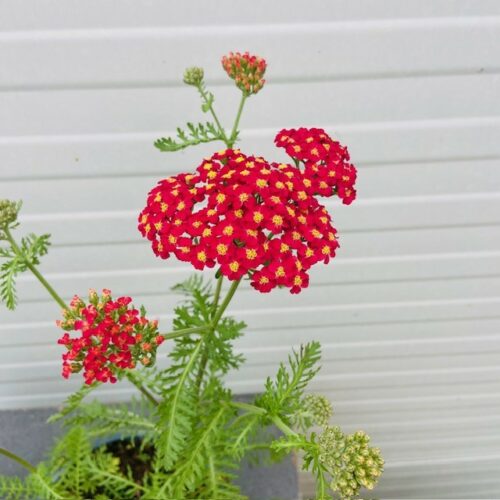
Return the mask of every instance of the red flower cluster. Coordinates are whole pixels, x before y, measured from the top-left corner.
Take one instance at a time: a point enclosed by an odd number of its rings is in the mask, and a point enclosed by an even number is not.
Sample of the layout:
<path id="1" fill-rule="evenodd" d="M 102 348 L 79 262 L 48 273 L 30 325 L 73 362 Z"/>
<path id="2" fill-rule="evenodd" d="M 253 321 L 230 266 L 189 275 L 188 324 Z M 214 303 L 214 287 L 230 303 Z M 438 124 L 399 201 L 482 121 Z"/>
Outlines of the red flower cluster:
<path id="1" fill-rule="evenodd" d="M 116 383 L 119 370 L 134 368 L 137 362 L 148 365 L 155 361 L 157 347 L 164 341 L 164 337 L 158 334 L 157 322 L 146 319 L 144 310 L 139 311 L 132 306 L 130 297 L 121 297 L 113 301 L 110 290 L 104 290 L 101 297 L 92 289 L 89 294 L 89 305 L 76 295 L 71 302 L 69 311 L 64 311 L 64 319 L 55 323 L 64 330 L 81 331 L 80 337 L 71 338 L 67 331 L 57 342 L 66 346 L 69 351 L 63 355 L 63 367 L 62 374 L 66 379 L 71 374 L 84 370 L 85 383 L 91 384 L 95 381 Z"/>
<path id="2" fill-rule="evenodd" d="M 239 88 L 248 95 L 258 93 L 262 88 L 265 82 L 263 78 L 267 65 L 265 60 L 258 56 L 250 55 L 247 51 L 243 54 L 230 52 L 228 56 L 223 56 L 222 61 L 222 66 L 230 78 L 234 80 L 238 88 Z"/>
<path id="3" fill-rule="evenodd" d="M 356 179 L 356 168 L 349 163 L 350 157 L 346 147 L 330 138 L 323 129 L 313 129 L 301 128 L 297 129 L 283 130 L 277 134 L 275 141 L 276 145 L 285 149 L 288 155 L 298 162 L 303 162 L 305 166 L 304 175 L 311 183 L 309 192 L 327 197 L 336 194 L 341 198 L 344 204 L 350 204 L 356 197 L 354 186 Z"/>
<path id="4" fill-rule="evenodd" d="M 316 194 L 332 195 L 337 185 L 330 180 L 344 172 L 345 165 L 331 156 L 321 155 L 316 164 L 308 164 L 304 171 L 292 165 L 269 163 L 261 157 L 247 156 L 236 150 L 229 149 L 218 152 L 201 163 L 195 174 L 182 174 L 162 180 L 149 194 L 146 206 L 139 216 L 139 231 L 151 241 L 155 254 L 165 259 L 173 253 L 179 260 L 189 262 L 197 269 L 219 265 L 222 274 L 233 280 L 239 279 L 248 273 L 251 277 L 251 286 L 265 293 L 278 286 L 288 287 L 293 294 L 308 286 L 309 278 L 307 271 L 317 262 L 329 263 L 339 245 L 326 208 L 315 199 Z M 324 189 L 323 176 L 327 179 L 329 190 Z M 324 141 L 327 145 L 333 144 L 335 149 L 340 148 L 326 136 L 330 142 Z M 311 136 L 315 142 L 317 132 L 314 128 Z"/>

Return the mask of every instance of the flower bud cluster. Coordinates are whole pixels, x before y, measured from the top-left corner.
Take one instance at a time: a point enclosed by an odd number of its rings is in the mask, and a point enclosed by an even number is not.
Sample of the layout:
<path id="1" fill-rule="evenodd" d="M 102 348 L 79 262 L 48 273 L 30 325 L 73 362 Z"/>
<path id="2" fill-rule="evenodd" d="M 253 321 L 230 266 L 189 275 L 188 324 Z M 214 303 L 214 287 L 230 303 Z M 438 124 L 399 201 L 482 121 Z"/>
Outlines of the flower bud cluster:
<path id="1" fill-rule="evenodd" d="M 146 366 L 154 363 L 158 346 L 164 341 L 164 337 L 158 334 L 157 321 L 151 321 L 146 318 L 143 309 L 141 312 L 133 307 L 131 297 L 123 297 L 113 300 L 109 290 L 104 289 L 100 297 L 95 290 L 90 290 L 88 304 L 77 296 L 72 299 L 69 310 L 63 310 L 63 320 L 57 321 L 57 325 L 67 332 L 57 341 L 69 350 L 62 356 L 63 362 L 62 375 L 67 379 L 71 373 L 83 372 L 85 383 L 91 385 L 94 381 L 115 383 L 120 370 L 134 368 L 138 362 Z M 80 331 L 80 337 L 70 337 L 69 331 Z"/>
<path id="2" fill-rule="evenodd" d="M 324 426 L 328 425 L 328 423 L 333 414 L 333 410 L 332 406 L 330 402 L 325 396 L 317 394 L 308 394 L 303 400 L 304 409 L 310 414 L 311 414 L 312 418 L 317 425 Z"/>
<path id="3" fill-rule="evenodd" d="M 332 477 L 331 488 L 339 493 L 342 499 L 349 499 L 358 495 L 361 488 L 373 489 L 383 471 L 384 461 L 381 456 L 380 450 L 369 446 L 370 438 L 362 430 L 350 435 L 344 435 L 339 427 L 328 426 L 319 437 L 318 444 L 320 453 L 319 460 Z"/>
<path id="4" fill-rule="evenodd" d="M 184 76 L 183 80 L 187 85 L 198 86 L 202 83 L 204 76 L 204 70 L 200 67 L 190 67 L 185 70 Z"/>
<path id="5" fill-rule="evenodd" d="M 265 60 L 259 56 L 251 55 L 247 52 L 242 54 L 238 52 L 234 53 L 230 52 L 227 56 L 223 56 L 222 61 L 222 66 L 230 78 L 234 80 L 238 88 L 248 95 L 258 93 L 262 88 L 265 82 L 263 78 L 267 65 Z"/>
<path id="6" fill-rule="evenodd" d="M 0 202 L 0 228 L 8 227 L 15 222 L 16 222 L 20 206 L 20 203 L 4 199 L 3 198 Z"/>

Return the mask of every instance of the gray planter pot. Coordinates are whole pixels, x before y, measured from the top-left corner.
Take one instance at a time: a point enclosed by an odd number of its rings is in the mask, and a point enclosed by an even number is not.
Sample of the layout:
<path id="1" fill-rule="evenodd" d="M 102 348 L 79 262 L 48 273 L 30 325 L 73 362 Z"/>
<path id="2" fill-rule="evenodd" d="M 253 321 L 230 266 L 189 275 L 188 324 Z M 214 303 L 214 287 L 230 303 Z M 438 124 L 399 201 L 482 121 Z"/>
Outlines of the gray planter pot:
<path id="1" fill-rule="evenodd" d="M 0 446 L 10 450 L 34 464 L 44 459 L 45 455 L 60 432 L 60 428 L 53 424 L 46 424 L 47 418 L 56 411 L 54 408 L 46 409 L 6 411 L 0 411 Z M 255 465 L 245 462 L 242 467 L 238 482 L 243 492 L 252 500 L 295 500 L 299 499 L 297 470 L 294 461 L 289 457 L 280 463 L 267 466 Z M 0 473 L 6 475 L 24 476 L 26 472 L 22 467 L 0 455 Z M 274 432 L 279 435 L 277 428 Z"/>

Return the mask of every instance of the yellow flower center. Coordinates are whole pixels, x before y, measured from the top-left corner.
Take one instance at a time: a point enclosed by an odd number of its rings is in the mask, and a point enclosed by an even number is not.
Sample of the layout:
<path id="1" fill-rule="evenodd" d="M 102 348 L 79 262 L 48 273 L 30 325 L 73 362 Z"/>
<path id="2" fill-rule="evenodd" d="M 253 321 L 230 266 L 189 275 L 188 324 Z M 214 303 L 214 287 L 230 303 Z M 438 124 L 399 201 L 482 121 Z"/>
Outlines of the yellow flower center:
<path id="1" fill-rule="evenodd" d="M 260 212 L 254 212 L 253 217 L 254 222 L 259 223 L 263 220 L 264 217 L 262 213 Z"/>
<path id="2" fill-rule="evenodd" d="M 249 260 L 254 260 L 257 256 L 257 251 L 254 249 L 247 249 L 245 250 L 246 254 L 246 258 Z"/>
<path id="3" fill-rule="evenodd" d="M 279 215 L 275 215 L 272 217 L 272 221 L 275 226 L 281 226 L 283 223 L 283 218 Z"/>
<path id="4" fill-rule="evenodd" d="M 282 277 L 284 277 L 286 274 L 284 268 L 281 266 L 279 266 L 276 270 L 275 275 L 277 278 Z"/>
<path id="5" fill-rule="evenodd" d="M 218 254 L 221 255 L 226 255 L 228 248 L 228 246 L 224 244 L 218 244 L 216 248 Z"/>

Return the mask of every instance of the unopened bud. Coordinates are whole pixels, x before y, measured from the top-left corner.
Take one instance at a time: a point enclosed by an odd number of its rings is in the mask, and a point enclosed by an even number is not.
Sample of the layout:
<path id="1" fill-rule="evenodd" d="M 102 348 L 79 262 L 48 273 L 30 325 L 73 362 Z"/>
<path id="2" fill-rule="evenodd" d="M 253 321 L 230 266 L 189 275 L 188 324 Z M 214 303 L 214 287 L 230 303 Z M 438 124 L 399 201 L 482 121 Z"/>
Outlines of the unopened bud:
<path id="1" fill-rule="evenodd" d="M 10 200 L 4 199 L 0 201 L 0 227 L 8 227 L 15 222 L 16 222 L 21 203 L 12 201 Z"/>
<path id="2" fill-rule="evenodd" d="M 188 85 L 198 86 L 202 83 L 204 76 L 204 70 L 199 67 L 190 67 L 185 70 L 184 75 L 183 81 Z"/>

